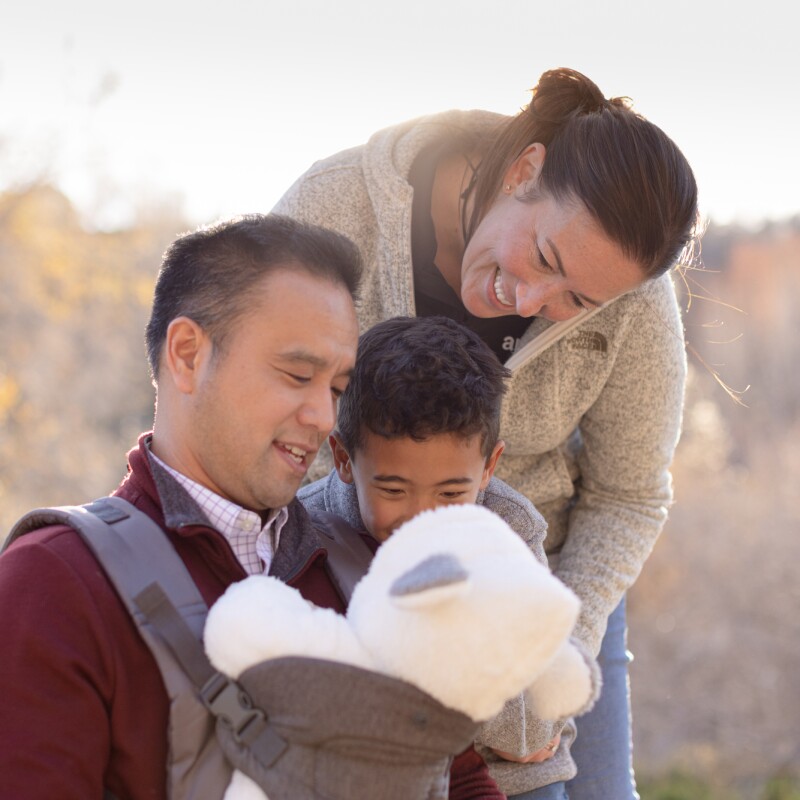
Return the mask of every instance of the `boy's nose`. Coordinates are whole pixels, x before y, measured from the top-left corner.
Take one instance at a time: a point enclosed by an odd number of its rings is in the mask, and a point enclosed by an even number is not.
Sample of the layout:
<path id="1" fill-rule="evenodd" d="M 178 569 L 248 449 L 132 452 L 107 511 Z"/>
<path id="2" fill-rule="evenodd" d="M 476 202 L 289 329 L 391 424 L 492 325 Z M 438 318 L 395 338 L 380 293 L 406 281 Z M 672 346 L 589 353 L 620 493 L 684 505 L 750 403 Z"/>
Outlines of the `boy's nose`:
<path id="1" fill-rule="evenodd" d="M 436 509 L 437 505 L 435 498 L 422 497 L 417 499 L 413 504 L 412 513 L 409 519 L 425 511 Z"/>

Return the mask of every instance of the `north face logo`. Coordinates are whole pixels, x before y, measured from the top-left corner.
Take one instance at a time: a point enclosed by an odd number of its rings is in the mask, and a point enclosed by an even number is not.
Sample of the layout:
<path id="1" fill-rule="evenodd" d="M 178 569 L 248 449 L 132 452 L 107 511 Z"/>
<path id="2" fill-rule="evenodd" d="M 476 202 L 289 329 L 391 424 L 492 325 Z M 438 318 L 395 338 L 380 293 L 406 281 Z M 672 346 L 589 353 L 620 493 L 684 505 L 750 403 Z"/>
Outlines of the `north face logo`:
<path id="1" fill-rule="evenodd" d="M 605 353 L 607 352 L 607 340 L 605 336 L 597 331 L 580 331 L 575 335 L 568 339 L 568 343 L 571 348 L 577 350 L 586 350 Z"/>

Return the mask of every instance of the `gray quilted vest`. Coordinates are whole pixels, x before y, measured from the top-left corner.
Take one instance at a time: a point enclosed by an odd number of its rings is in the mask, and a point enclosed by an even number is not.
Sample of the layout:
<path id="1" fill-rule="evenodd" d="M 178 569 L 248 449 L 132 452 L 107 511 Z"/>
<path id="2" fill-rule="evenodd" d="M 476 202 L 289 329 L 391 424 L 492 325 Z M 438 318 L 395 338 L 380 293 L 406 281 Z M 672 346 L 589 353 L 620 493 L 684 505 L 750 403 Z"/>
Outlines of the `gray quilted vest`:
<path id="1" fill-rule="evenodd" d="M 188 572 L 160 527 L 121 497 L 104 497 L 88 505 L 37 509 L 20 518 L 2 548 L 25 533 L 52 524 L 66 524 L 77 530 L 103 567 L 156 660 L 170 700 L 168 785 L 169 800 L 216 800 L 222 797 L 236 767 L 262 786 L 270 800 L 447 800 L 451 757 L 471 745 L 479 726 L 466 716 L 445 707 L 410 684 L 348 665 L 303 658 L 281 658 L 253 666 L 235 682 L 213 669 L 201 644 L 207 608 Z M 324 538 L 331 578 L 345 602 L 371 562 L 372 554 L 356 532 L 332 515 L 323 515 L 325 527 L 317 529 Z"/>

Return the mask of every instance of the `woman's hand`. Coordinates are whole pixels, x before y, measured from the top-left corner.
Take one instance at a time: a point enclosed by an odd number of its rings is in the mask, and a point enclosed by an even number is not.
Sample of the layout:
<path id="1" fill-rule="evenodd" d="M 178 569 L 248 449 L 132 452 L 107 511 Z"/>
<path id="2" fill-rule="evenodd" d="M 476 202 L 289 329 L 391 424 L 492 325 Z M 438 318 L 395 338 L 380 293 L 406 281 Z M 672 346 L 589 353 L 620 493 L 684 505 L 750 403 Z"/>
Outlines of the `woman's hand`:
<path id="1" fill-rule="evenodd" d="M 501 758 L 505 760 L 521 763 L 541 763 L 553 757 L 560 743 L 560 734 L 552 739 L 545 747 L 533 753 L 523 756 L 519 756 L 494 749 L 492 751 Z"/>

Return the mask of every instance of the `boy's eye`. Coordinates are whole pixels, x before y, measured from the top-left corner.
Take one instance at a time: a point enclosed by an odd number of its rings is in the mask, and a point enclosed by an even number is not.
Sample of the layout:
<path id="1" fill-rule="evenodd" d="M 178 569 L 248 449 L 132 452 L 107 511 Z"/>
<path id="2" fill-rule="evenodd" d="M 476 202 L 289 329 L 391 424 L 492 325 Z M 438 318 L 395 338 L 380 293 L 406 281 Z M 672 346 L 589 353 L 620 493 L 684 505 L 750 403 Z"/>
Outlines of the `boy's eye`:
<path id="1" fill-rule="evenodd" d="M 402 495 L 403 491 L 402 489 L 386 487 L 378 487 L 379 490 L 384 494 L 391 497 L 398 497 Z"/>
<path id="2" fill-rule="evenodd" d="M 463 498 L 467 493 L 463 491 L 451 491 L 449 492 L 443 492 L 442 495 L 443 499 L 448 500 L 457 500 Z"/>

